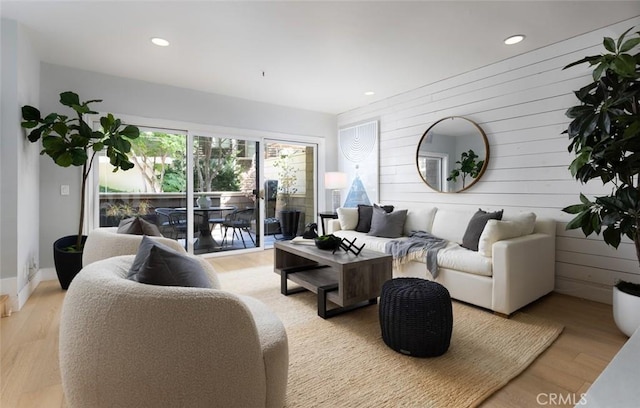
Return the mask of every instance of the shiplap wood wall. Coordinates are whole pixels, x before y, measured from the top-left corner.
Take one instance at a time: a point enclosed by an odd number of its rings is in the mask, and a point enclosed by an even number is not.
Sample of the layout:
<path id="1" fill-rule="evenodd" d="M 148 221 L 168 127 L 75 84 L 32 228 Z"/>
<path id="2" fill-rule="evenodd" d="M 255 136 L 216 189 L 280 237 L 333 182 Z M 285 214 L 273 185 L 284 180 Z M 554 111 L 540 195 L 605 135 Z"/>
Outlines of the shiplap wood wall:
<path id="1" fill-rule="evenodd" d="M 630 27 L 640 28 L 640 15 L 629 20 L 460 75 L 339 115 L 337 125 L 341 128 L 372 119 L 380 120 L 380 201 L 401 208 L 414 208 L 424 203 L 467 209 L 505 209 L 509 211 L 533 211 L 539 216 L 557 220 L 556 291 L 611 304 L 611 287 L 619 278 L 640 282 L 640 269 L 633 244 L 625 240 L 617 250 L 605 245 L 600 236 L 584 237 L 579 230 L 565 231 L 565 225 L 572 217 L 560 211 L 565 206 L 579 202 L 579 192 L 591 195 L 607 194 L 611 189 L 597 181 L 583 185 L 573 179 L 567 168 L 573 157 L 567 150 L 568 138 L 563 133 L 569 122 L 564 111 L 578 102 L 573 92 L 588 83 L 590 72 L 586 65 L 562 71 L 564 66 L 585 56 L 602 53 L 602 37 L 617 37 Z M 415 160 L 417 145 L 424 131 L 439 118 L 453 115 L 464 116 L 478 123 L 487 135 L 490 147 L 490 158 L 487 170 L 481 180 L 466 192 L 455 194 L 436 193 L 423 183 L 417 171 Z"/>

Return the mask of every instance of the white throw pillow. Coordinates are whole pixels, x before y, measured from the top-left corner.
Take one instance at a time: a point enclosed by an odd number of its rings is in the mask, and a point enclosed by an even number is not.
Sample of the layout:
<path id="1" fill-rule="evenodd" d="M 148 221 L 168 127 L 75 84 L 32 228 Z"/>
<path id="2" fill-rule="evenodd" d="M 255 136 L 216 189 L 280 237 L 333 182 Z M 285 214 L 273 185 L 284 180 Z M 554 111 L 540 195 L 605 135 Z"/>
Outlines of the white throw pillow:
<path id="1" fill-rule="evenodd" d="M 522 212 L 517 214 L 509 213 L 505 213 L 502 218 L 503 221 L 512 221 L 518 225 L 521 231 L 520 236 L 532 234 L 535 228 L 536 214 L 529 212 L 526 213 Z"/>
<path id="2" fill-rule="evenodd" d="M 355 230 L 358 223 L 358 208 L 348 208 L 340 207 L 336 210 L 339 222 L 342 230 Z"/>
<path id="3" fill-rule="evenodd" d="M 485 257 L 492 257 L 492 247 L 495 242 L 502 240 L 519 237 L 533 233 L 535 226 L 536 215 L 533 213 L 522 213 L 515 215 L 504 215 L 502 221 L 494 220 L 489 220 L 486 225 L 480 237 L 478 247 L 478 252 Z"/>
<path id="4" fill-rule="evenodd" d="M 433 222 L 437 209 L 436 207 L 423 207 L 425 208 L 410 209 L 407 214 L 404 229 L 404 235 L 409 236 L 412 231 L 420 231 L 431 232 Z"/>

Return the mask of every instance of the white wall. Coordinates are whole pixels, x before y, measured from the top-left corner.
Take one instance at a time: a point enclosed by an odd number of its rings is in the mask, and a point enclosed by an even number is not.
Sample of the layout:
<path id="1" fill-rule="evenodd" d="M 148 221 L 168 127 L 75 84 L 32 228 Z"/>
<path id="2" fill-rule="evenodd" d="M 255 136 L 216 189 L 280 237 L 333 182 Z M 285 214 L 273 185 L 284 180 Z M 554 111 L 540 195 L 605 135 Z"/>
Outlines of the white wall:
<path id="1" fill-rule="evenodd" d="M 43 63 L 41 67 L 41 101 L 43 113 L 60 112 L 62 107 L 59 103 L 59 94 L 64 91 L 73 91 L 79 94 L 81 100 L 102 99 L 94 108 L 102 112 L 175 121 L 304 136 L 325 137 L 327 151 L 335 151 L 336 115 L 308 111 L 168 86 L 110 76 L 97 73 Z M 41 160 L 41 196 L 46 198 L 41 205 L 41 247 L 49 247 L 54 240 L 62 236 L 75 234 L 78 222 L 79 205 L 80 173 L 79 169 L 59 168 L 47 156 Z M 52 254 L 42 251 L 41 262 L 43 267 L 53 266 Z M 70 196 L 60 196 L 60 184 L 69 184 Z M 328 161 L 328 168 L 335 167 L 335 162 Z"/>
<path id="2" fill-rule="evenodd" d="M 567 168 L 573 157 L 567 150 L 568 138 L 562 134 L 569 122 L 563 113 L 578 102 L 572 92 L 589 82 L 587 65 L 562 71 L 563 66 L 587 56 L 601 53 L 603 36 L 616 38 L 630 27 L 640 27 L 640 16 L 630 20 L 546 47 L 439 82 L 339 115 L 337 124 L 340 128 L 372 118 L 380 119 L 380 196 L 382 202 L 410 208 L 425 203 L 469 209 L 486 208 L 536 212 L 539 216 L 557 219 L 556 291 L 603 302 L 611 303 L 611 287 L 619 278 L 640 281 L 640 274 L 634 248 L 630 241 L 624 241 L 617 251 L 609 247 L 596 235 L 586 238 L 578 231 L 565 231 L 565 225 L 572 217 L 560 211 L 565 206 L 579 202 L 579 191 L 589 195 L 609 193 L 596 181 L 583 186 L 572 178 Z M 427 187 L 420 178 L 414 161 L 417 146 L 423 132 L 437 120 L 452 115 L 464 116 L 478 123 L 488 135 L 491 155 L 487 171 L 481 180 L 467 192 L 456 194 L 439 194 Z"/>
<path id="3" fill-rule="evenodd" d="M 38 259 L 39 253 L 39 146 L 29 143 L 20 125 L 21 116 L 20 107 L 26 104 L 38 106 L 39 100 L 39 60 L 32 47 L 26 31 L 14 21 L 3 19 L 0 24 L 2 49 L 0 163 L 0 184 L 2 193 L 0 197 L 0 248 L 2 293 L 11 294 L 14 309 L 19 309 L 29 295 L 29 283 L 28 276 L 31 259 Z"/>

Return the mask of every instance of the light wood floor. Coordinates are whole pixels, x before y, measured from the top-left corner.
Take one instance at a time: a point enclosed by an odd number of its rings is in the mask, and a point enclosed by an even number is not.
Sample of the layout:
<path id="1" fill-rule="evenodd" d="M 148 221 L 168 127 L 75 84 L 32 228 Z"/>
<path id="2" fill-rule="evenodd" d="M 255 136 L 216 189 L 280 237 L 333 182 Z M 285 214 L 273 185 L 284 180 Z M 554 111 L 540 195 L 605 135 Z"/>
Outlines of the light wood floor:
<path id="1" fill-rule="evenodd" d="M 528 313 L 559 322 L 565 326 L 563 333 L 549 349 L 519 376 L 483 403 L 483 407 L 518 407 L 561 406 L 548 403 L 554 395 L 562 395 L 563 402 L 572 397 L 575 404 L 580 401 L 580 394 L 586 390 L 621 347 L 627 339 L 615 326 L 612 316 L 611 306 L 558 294 L 551 294 L 522 310 Z M 0 320 L 0 408 L 66 407 L 61 387 L 57 358 L 59 317 L 64 294 L 55 280 L 41 283 L 22 310 Z M 273 250 L 268 250 L 246 255 L 217 258 L 210 261 L 220 273 L 249 267 L 272 264 Z"/>

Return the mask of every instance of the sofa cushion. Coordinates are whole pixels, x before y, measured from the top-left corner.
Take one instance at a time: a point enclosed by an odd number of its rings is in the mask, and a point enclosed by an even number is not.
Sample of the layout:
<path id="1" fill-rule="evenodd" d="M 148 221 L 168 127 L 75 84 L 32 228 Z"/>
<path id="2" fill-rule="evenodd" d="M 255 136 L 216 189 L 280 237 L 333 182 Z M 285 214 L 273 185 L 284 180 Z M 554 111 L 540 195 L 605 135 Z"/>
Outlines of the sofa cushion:
<path id="1" fill-rule="evenodd" d="M 368 234 L 379 237 L 398 238 L 402 236 L 407 213 L 407 210 L 398 210 L 388 213 L 382 208 L 374 204 L 373 213 L 371 224 L 371 228 Z"/>
<path id="2" fill-rule="evenodd" d="M 126 234 L 138 235 L 159 236 L 163 236 L 159 229 L 156 225 L 140 217 L 133 217 L 126 219 L 120 221 L 117 231 L 117 233 Z"/>
<path id="3" fill-rule="evenodd" d="M 354 230 L 341 230 L 333 232 L 335 233 L 333 234 L 341 238 L 345 238 L 351 241 L 355 238 L 356 240 L 355 244 L 359 247 L 365 243 L 365 249 L 385 253 L 385 245 L 392 240 L 389 238 L 372 236 L 365 233 L 361 233 Z M 408 237 L 401 237 L 396 240 L 404 240 L 408 239 Z"/>
<path id="4" fill-rule="evenodd" d="M 155 245 L 151 247 L 149 254 L 137 274 L 137 281 L 141 283 L 165 286 L 197 287 L 202 288 L 211 288 L 211 283 L 205 271 L 197 260 L 186 255 L 183 255 L 167 247 L 162 247 Z"/>
<path id="5" fill-rule="evenodd" d="M 492 259 L 481 255 L 477 252 L 464 248 L 457 244 L 450 242 L 448 246 L 438 252 L 437 259 L 439 268 L 446 268 L 483 276 L 492 276 Z"/>
<path id="6" fill-rule="evenodd" d="M 461 243 L 470 219 L 473 216 L 474 212 L 470 211 L 460 211 L 441 209 L 439 208 L 435 214 L 431 234 L 437 237 L 445 239 L 452 242 Z"/>
<path id="7" fill-rule="evenodd" d="M 373 212 L 373 206 L 367 205 L 359 204 L 357 208 L 358 208 L 358 222 L 356 226 L 355 230 L 359 232 L 364 232 L 366 233 L 370 231 Z M 381 206 L 387 213 L 391 212 L 395 209 L 393 205 L 389 205 L 385 206 Z"/>
<path id="8" fill-rule="evenodd" d="M 503 221 L 493 220 L 489 220 L 486 225 L 480 237 L 478 247 L 478 252 L 483 256 L 488 257 L 492 257 L 492 248 L 494 243 L 501 240 L 509 239 L 531 234 L 535 227 L 536 214 L 532 213 L 523 213 L 515 215 L 505 214 Z"/>
<path id="9" fill-rule="evenodd" d="M 423 208 L 410 209 L 407 214 L 404 230 L 404 235 L 409 236 L 414 231 L 420 231 L 431 232 L 434 218 L 437 210 L 437 207 L 421 207 Z"/>
<path id="10" fill-rule="evenodd" d="M 352 208 L 340 207 L 336 209 L 338 220 L 340 224 L 340 228 L 343 230 L 355 230 L 358 222 L 358 208 Z"/>
<path id="11" fill-rule="evenodd" d="M 499 220 L 502 219 L 503 210 L 489 213 L 481 209 L 479 209 L 472 217 L 468 225 L 462 240 L 462 247 L 475 251 L 478 251 L 478 242 L 488 220 L 493 219 Z"/>

